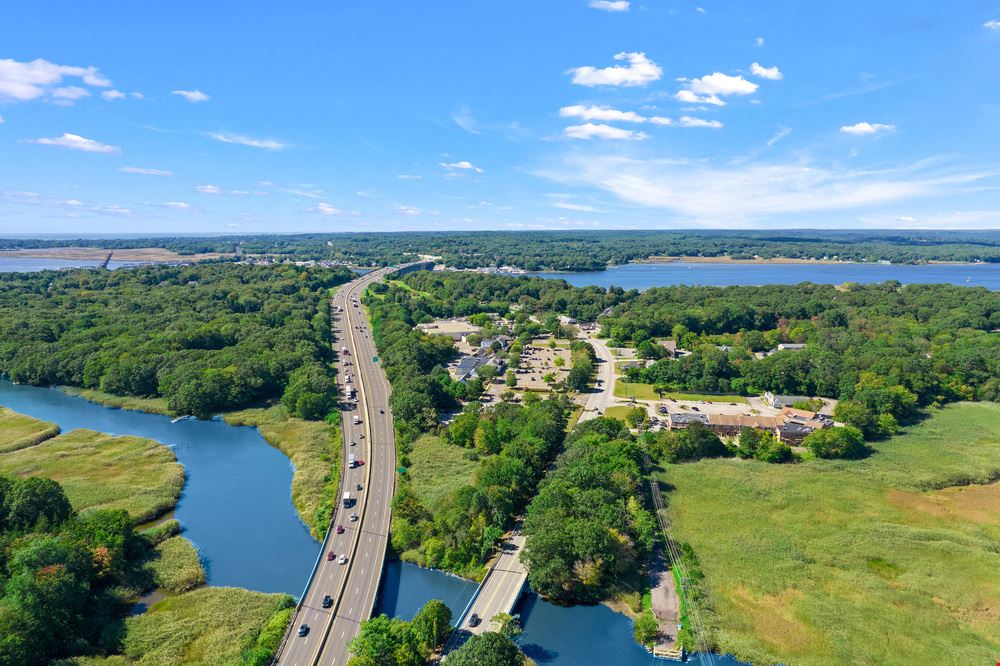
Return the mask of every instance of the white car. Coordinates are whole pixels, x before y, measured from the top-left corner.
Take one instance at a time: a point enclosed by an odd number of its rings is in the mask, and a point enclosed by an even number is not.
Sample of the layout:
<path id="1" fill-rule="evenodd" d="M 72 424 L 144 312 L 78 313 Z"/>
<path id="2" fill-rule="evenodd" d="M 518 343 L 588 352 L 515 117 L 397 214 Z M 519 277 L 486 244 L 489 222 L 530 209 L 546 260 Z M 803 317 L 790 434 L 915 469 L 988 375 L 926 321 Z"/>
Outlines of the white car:
<path id="1" fill-rule="evenodd" d="M 347 563 L 347 559 L 346 555 L 341 555 L 338 560 L 338 564 L 343 565 Z"/>

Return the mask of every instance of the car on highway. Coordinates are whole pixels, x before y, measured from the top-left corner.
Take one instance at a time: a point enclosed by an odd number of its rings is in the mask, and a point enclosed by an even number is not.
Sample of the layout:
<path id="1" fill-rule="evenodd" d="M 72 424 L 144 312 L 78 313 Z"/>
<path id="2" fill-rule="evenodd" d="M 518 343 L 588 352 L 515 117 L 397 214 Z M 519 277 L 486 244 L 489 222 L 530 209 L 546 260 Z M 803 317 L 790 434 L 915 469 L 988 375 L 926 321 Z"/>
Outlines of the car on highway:
<path id="1" fill-rule="evenodd" d="M 322 601 L 322 606 L 324 609 L 328 609 L 332 607 L 333 603 L 333 598 L 329 595 L 325 595 Z"/>
<path id="2" fill-rule="evenodd" d="M 347 559 L 346 555 L 341 555 L 338 561 L 338 564 L 343 565 L 347 563 Z"/>
<path id="3" fill-rule="evenodd" d="M 481 621 L 480 617 L 475 613 L 471 613 L 468 623 L 470 627 L 475 627 L 479 625 Z"/>
<path id="4" fill-rule="evenodd" d="M 356 513 L 351 513 L 349 517 L 350 522 L 355 522 L 359 519 Z"/>
<path id="5" fill-rule="evenodd" d="M 379 412 L 380 414 L 384 414 L 385 413 L 383 408 L 382 410 L 380 407 Z"/>
<path id="6" fill-rule="evenodd" d="M 356 446 L 356 441 L 352 440 L 350 442 L 350 446 Z"/>
<path id="7" fill-rule="evenodd" d="M 345 530 L 343 526 L 341 525 L 337 525 L 335 529 L 335 533 L 339 535 L 339 534 L 343 534 Z"/>
<path id="8" fill-rule="evenodd" d="M 326 557 L 327 561 L 333 561 L 336 556 L 335 554 L 332 550 L 328 552 Z"/>
<path id="9" fill-rule="evenodd" d="M 300 625 L 297 633 L 299 637 L 305 637 L 309 632 L 309 626 L 304 623 Z"/>
<path id="10" fill-rule="evenodd" d="M 357 485 L 356 483 L 356 489 L 357 491 L 361 491 L 362 489 L 362 484 L 358 483 Z"/>

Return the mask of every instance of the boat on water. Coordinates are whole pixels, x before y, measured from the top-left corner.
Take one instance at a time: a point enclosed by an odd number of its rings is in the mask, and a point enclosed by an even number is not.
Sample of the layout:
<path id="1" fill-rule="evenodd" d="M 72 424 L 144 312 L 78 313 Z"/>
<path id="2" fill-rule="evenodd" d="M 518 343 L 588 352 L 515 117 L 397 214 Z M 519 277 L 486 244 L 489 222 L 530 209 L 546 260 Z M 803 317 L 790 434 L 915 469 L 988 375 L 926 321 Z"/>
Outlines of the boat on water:
<path id="1" fill-rule="evenodd" d="M 175 418 L 171 419 L 171 423 L 176 423 L 187 420 L 194 419 L 195 417 L 191 415 L 186 415 L 182 416 L 179 416 Z"/>

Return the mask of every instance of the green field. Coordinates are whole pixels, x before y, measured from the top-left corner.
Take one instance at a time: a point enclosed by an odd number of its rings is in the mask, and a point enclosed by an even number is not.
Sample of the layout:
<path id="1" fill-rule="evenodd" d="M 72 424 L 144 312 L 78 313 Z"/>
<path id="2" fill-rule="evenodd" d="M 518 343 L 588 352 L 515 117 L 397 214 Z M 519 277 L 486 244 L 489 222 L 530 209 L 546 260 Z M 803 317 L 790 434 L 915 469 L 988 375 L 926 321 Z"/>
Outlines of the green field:
<path id="1" fill-rule="evenodd" d="M 408 455 L 411 462 L 408 472 L 414 491 L 426 507 L 436 507 L 438 503 L 460 487 L 471 482 L 477 463 L 465 457 L 466 449 L 450 444 L 440 437 L 424 434 L 413 443 L 412 451 Z"/>
<path id="2" fill-rule="evenodd" d="M 241 654 L 256 644 L 262 627 L 277 613 L 292 603 L 291 597 L 281 594 L 267 594 L 236 588 L 206 587 L 155 603 L 145 614 L 127 618 L 123 652 L 134 662 L 142 666 L 169 666 L 183 664 L 212 666 L 242 663 Z"/>
<path id="3" fill-rule="evenodd" d="M 746 404 L 747 400 L 743 396 L 732 394 L 705 394 L 664 391 L 661 398 L 655 391 L 654 384 L 623 382 L 620 378 L 615 381 L 614 396 L 625 398 L 635 398 L 641 400 L 666 400 L 671 398 L 675 400 L 702 401 Z"/>
<path id="4" fill-rule="evenodd" d="M 665 495 L 676 539 L 692 544 L 703 569 L 711 608 L 701 609 L 720 649 L 755 663 L 816 664 L 953 664 L 994 663 L 1000 651 L 1000 452 L 1000 404 L 964 403 L 941 409 L 908 432 L 876 445 L 874 454 L 861 461 L 810 460 L 797 465 L 770 465 L 754 461 L 714 460 L 671 466 L 659 475 L 673 489 Z"/>
<path id="5" fill-rule="evenodd" d="M 150 520 L 170 510 L 176 503 L 184 482 L 184 471 L 170 449 L 152 440 L 130 436 L 116 437 L 89 430 L 75 430 L 30 447 L 0 455 L 0 472 L 20 476 L 38 476 L 54 479 L 62 485 L 74 509 L 81 512 L 92 508 L 125 509 L 139 523 Z"/>
<path id="6" fill-rule="evenodd" d="M 314 537 L 322 539 L 328 526 L 333 509 L 336 504 L 342 446 L 340 429 L 321 421 L 310 421 L 289 417 L 285 408 L 279 405 L 268 408 L 257 408 L 228 413 L 223 415 L 226 422 L 232 425 L 256 426 L 267 441 L 288 456 L 293 464 L 292 497 L 295 508 L 304 522 L 309 526 Z"/>
<path id="7" fill-rule="evenodd" d="M 608 407 L 602 416 L 618 419 L 624 421 L 627 415 L 634 407 L 630 406 L 619 405 Z"/>
<path id="8" fill-rule="evenodd" d="M 32 446 L 59 434 L 59 427 L 54 424 L 23 415 L 0 406 L 0 454 Z"/>

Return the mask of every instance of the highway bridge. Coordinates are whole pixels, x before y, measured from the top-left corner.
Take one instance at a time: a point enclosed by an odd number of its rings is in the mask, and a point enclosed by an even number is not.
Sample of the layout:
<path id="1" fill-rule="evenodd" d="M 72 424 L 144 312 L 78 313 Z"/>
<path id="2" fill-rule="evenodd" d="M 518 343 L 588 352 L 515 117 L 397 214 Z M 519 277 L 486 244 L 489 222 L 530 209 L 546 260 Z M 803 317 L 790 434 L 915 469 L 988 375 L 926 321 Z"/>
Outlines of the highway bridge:
<path id="1" fill-rule="evenodd" d="M 358 632 L 359 624 L 370 617 L 377 597 L 389 535 L 391 501 L 394 493 L 395 469 L 394 429 L 388 403 L 389 385 L 376 359 L 377 354 L 360 301 L 365 288 L 394 270 L 390 268 L 374 271 L 342 287 L 332 301 L 334 333 L 339 354 L 338 380 L 341 387 L 343 444 L 343 465 L 339 498 L 350 492 L 350 507 L 340 500 L 307 586 L 296 609 L 290 630 L 278 651 L 277 663 L 290 666 L 345 665 L 349 658 L 348 645 Z M 349 383 L 356 387 L 357 399 L 348 402 L 342 388 Z M 352 453 L 359 464 L 351 469 L 347 462 Z M 308 629 L 304 636 L 299 635 L 302 624 Z"/>

